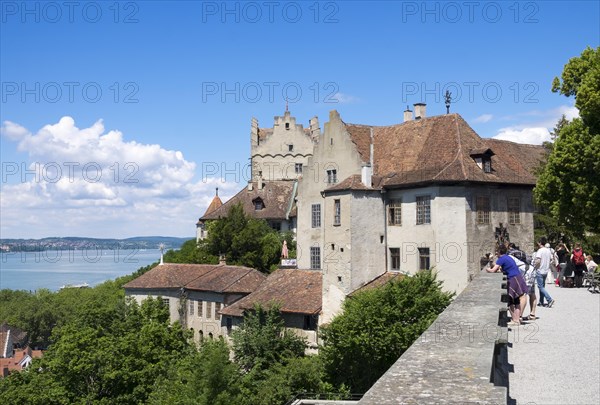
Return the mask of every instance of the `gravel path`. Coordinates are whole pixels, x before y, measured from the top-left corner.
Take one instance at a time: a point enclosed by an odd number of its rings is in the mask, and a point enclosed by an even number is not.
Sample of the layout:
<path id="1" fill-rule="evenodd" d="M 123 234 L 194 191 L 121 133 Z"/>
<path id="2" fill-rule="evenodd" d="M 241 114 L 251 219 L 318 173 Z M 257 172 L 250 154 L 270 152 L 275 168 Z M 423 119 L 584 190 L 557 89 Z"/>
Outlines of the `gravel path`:
<path id="1" fill-rule="evenodd" d="M 508 360 L 515 370 L 509 374 L 509 404 L 564 405 L 600 405 L 600 294 L 592 294 L 584 288 L 576 289 L 566 289 L 548 285 L 547 290 L 556 302 L 552 308 L 538 307 L 536 312 L 537 320 L 508 331 L 509 343 Z M 529 315 L 529 303 L 524 314 Z"/>

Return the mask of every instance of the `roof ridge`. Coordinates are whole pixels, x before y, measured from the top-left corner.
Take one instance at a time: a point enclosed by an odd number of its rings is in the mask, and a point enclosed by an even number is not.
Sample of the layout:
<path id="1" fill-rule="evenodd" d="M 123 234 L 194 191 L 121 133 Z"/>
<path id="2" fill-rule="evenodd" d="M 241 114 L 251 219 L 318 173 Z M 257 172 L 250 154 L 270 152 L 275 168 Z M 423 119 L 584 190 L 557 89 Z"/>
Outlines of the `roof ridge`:
<path id="1" fill-rule="evenodd" d="M 240 280 L 248 275 L 252 270 L 251 268 L 247 268 L 249 269 L 240 277 L 236 279 L 237 280 L 232 282 L 222 289 L 222 291 L 225 291 L 231 286 Z"/>
<path id="2" fill-rule="evenodd" d="M 464 161 L 458 158 L 462 156 L 462 146 L 460 134 L 460 129 L 458 125 L 458 121 L 455 119 L 456 130 L 457 144 L 458 142 L 457 152 L 453 160 L 449 163 L 436 174 L 432 179 L 437 179 L 441 174 L 458 160 L 460 161 L 461 169 L 464 179 L 467 178 L 464 166 Z"/>
<path id="3" fill-rule="evenodd" d="M 217 264 L 212 266 L 214 266 L 214 267 L 205 273 L 201 274 L 195 278 L 188 281 L 181 287 L 185 287 L 184 288 L 191 283 L 206 275 L 207 275 L 217 269 L 217 268 L 222 266 L 221 264 Z"/>

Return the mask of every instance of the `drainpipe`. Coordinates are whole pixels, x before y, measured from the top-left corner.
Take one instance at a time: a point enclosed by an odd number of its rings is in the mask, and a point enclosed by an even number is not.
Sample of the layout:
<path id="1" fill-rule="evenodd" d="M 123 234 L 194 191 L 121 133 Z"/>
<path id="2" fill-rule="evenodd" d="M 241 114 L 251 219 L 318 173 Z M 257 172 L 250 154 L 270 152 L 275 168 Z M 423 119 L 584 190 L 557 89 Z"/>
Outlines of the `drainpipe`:
<path id="1" fill-rule="evenodd" d="M 387 232 L 387 222 L 386 195 L 386 190 L 382 188 L 381 192 L 383 203 L 383 207 L 384 229 L 384 246 L 385 268 L 386 273 L 388 270 L 388 258 L 387 253 L 388 249 Z"/>

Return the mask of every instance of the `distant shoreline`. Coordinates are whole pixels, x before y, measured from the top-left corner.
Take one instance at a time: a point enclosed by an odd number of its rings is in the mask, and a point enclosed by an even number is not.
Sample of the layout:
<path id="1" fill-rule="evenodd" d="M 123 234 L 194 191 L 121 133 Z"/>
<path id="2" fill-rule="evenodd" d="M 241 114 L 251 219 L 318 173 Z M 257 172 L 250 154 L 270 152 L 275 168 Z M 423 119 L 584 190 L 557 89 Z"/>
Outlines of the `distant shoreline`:
<path id="1" fill-rule="evenodd" d="M 0 252 L 4 253 L 15 252 L 37 252 L 67 250 L 88 250 L 92 249 L 109 250 L 129 250 L 158 249 L 162 246 L 165 250 L 174 249 L 178 249 L 183 243 L 193 238 L 166 237 L 160 236 L 152 236 L 148 237 L 135 237 L 123 239 L 109 239 L 78 237 L 53 237 L 38 239 L 0 239 Z"/>

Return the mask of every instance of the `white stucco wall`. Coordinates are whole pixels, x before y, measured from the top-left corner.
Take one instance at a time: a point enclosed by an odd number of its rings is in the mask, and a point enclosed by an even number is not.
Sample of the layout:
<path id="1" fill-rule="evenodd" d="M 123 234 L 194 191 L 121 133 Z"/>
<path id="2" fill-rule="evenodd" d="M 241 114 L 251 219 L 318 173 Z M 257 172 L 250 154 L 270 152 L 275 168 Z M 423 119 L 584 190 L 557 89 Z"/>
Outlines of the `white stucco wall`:
<path id="1" fill-rule="evenodd" d="M 309 158 L 302 177 L 299 182 L 297 204 L 297 224 L 298 228 L 297 237 L 299 250 L 298 264 L 299 268 L 310 269 L 310 246 L 320 246 L 322 263 L 327 252 L 323 244 L 324 240 L 323 226 L 324 222 L 324 200 L 320 192 L 330 186 L 327 182 L 327 170 L 336 169 L 338 183 L 352 175 L 361 173 L 361 167 L 363 163 L 338 113 L 334 110 L 330 112 L 329 122 L 325 123 L 323 134 L 315 146 L 313 156 Z M 311 204 L 321 204 L 322 224 L 320 228 L 312 228 Z"/>
<path id="2" fill-rule="evenodd" d="M 396 226 L 388 225 L 387 230 L 388 244 L 387 242 L 388 268 L 391 268 L 389 248 L 400 248 L 400 271 L 415 274 L 419 269 L 419 248 L 429 248 L 430 256 L 430 265 L 436 269 L 439 279 L 444 282 L 444 289 L 448 291 L 462 291 L 468 282 L 467 267 L 468 267 L 467 242 L 465 223 L 466 212 L 465 207 L 465 200 L 460 187 L 445 187 L 432 186 L 420 188 L 388 191 L 386 196 L 387 200 L 402 199 L 402 226 Z M 416 225 L 417 211 L 416 197 L 429 195 L 431 199 L 431 223 Z"/>

